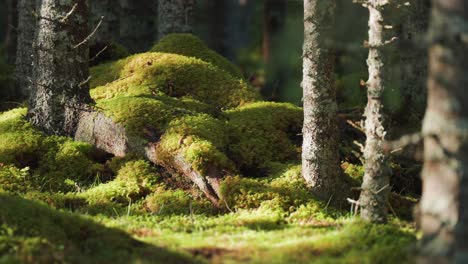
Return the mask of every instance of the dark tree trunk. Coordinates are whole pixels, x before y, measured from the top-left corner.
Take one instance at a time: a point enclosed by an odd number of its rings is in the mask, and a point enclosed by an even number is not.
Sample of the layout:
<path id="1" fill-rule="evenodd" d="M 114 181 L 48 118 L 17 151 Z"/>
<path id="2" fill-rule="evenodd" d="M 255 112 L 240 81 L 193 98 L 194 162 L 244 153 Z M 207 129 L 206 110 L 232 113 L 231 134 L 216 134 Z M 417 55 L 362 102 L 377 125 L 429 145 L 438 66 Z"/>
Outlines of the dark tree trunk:
<path id="1" fill-rule="evenodd" d="M 39 20 L 35 39 L 36 51 L 34 57 L 33 82 L 34 82 L 28 115 L 32 124 L 48 134 L 74 136 L 80 113 L 91 100 L 89 93 L 89 87 L 88 83 L 89 71 L 88 44 L 86 40 L 88 36 L 88 11 L 87 0 L 68 1 L 54 0 L 42 0 L 38 10 Z"/>
<path id="2" fill-rule="evenodd" d="M 120 13 L 120 43 L 126 47 L 131 53 L 146 51 L 152 47 L 156 34 L 156 27 L 155 23 L 156 11 L 155 11 L 157 4 L 154 0 L 119 0 L 121 12 Z"/>
<path id="3" fill-rule="evenodd" d="M 226 29 L 227 25 L 227 18 L 229 10 L 228 9 L 228 3 L 225 1 L 209 1 L 208 5 L 208 12 L 210 12 L 209 39 L 209 47 L 214 50 L 223 55 L 226 55 L 226 37 L 227 33 Z"/>
<path id="4" fill-rule="evenodd" d="M 367 44 L 369 49 L 369 53 L 367 61 L 369 73 L 369 79 L 367 82 L 367 97 L 368 101 L 365 111 L 365 124 L 366 142 L 364 150 L 365 167 L 365 171 L 359 203 L 361 208 L 361 217 L 365 220 L 373 222 L 382 223 L 387 221 L 388 201 L 388 196 L 390 191 L 389 180 L 390 171 L 387 162 L 387 156 L 384 151 L 384 145 L 386 132 L 384 126 L 385 114 L 383 110 L 383 95 L 385 87 L 384 68 L 384 60 L 383 47 L 385 46 L 384 31 L 384 19 L 382 13 L 384 7 L 387 3 L 387 0 L 370 0 L 363 4 L 369 11 L 369 40 Z"/>
<path id="5" fill-rule="evenodd" d="M 107 45 L 114 41 L 118 40 L 120 32 L 120 5 L 114 0 L 89 0 L 90 10 L 90 17 L 89 30 L 92 31 L 95 29 L 102 19 L 102 22 L 92 39 L 90 41 L 90 46 L 96 45 L 103 46 Z"/>
<path id="6" fill-rule="evenodd" d="M 160 39 L 169 34 L 174 33 L 192 33 L 193 17 L 193 11 L 195 0 L 159 0 L 158 11 L 158 35 Z"/>
<path id="7" fill-rule="evenodd" d="M 423 38 L 428 26 L 429 18 L 430 0 L 415 0 L 410 2 L 409 9 L 402 23 L 400 31 L 399 42 L 401 74 L 402 109 L 401 111 L 402 121 L 411 125 L 418 124 L 423 119 L 424 111 L 426 106 L 427 90 L 426 86 L 428 62 L 427 61 L 427 48 L 424 44 Z"/>
<path id="8" fill-rule="evenodd" d="M 7 14 L 7 24 L 8 22 L 5 42 L 6 58 L 7 63 L 11 64 L 15 64 L 15 59 L 17 43 L 17 33 L 18 11 L 18 0 L 6 0 L 8 16 Z"/>
<path id="9" fill-rule="evenodd" d="M 19 0 L 18 5 L 19 14 L 18 15 L 18 42 L 16 55 L 15 82 L 15 86 L 20 94 L 21 99 L 24 99 L 28 98 L 31 92 L 33 69 L 33 45 L 37 22 L 37 18 L 33 15 L 36 10 L 36 1 L 28 0 Z"/>
<path id="10" fill-rule="evenodd" d="M 302 159 L 302 173 L 306 181 L 316 195 L 321 198 L 328 199 L 339 190 L 341 191 L 340 162 L 338 150 L 337 107 L 335 99 L 334 76 L 334 56 L 332 48 L 326 44 L 331 39 L 334 21 L 334 1 L 304 0 L 304 24 L 305 28 L 304 37 L 303 64 L 303 78 L 302 85 L 303 89 L 304 115 Z"/>
<path id="11" fill-rule="evenodd" d="M 272 53 L 272 44 L 274 36 L 279 33 L 283 27 L 285 23 L 286 15 L 286 0 L 264 0 L 263 9 L 263 33 L 262 50 L 263 58 L 265 63 L 269 63 L 271 59 Z"/>
<path id="12" fill-rule="evenodd" d="M 432 14 L 428 38 L 430 42 L 429 51 L 429 61 L 428 104 L 423 125 L 424 144 L 423 193 L 419 208 L 420 212 L 421 228 L 423 232 L 420 263 L 468 263 L 468 244 L 466 240 L 468 236 L 468 97 L 467 89 L 468 85 L 468 2 L 460 0 L 449 1 L 439 0 L 433 0 Z"/>

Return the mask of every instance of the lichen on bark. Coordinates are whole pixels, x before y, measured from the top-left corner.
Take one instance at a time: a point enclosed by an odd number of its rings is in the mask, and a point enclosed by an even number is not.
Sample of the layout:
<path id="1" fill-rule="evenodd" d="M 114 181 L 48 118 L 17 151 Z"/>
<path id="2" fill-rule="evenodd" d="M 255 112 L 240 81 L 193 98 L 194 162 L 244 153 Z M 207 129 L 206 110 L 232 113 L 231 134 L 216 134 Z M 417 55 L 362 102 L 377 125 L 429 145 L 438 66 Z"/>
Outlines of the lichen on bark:
<path id="1" fill-rule="evenodd" d="M 369 9 L 369 40 L 366 45 L 369 49 L 369 53 L 367 61 L 369 73 L 369 78 L 367 82 L 367 97 L 368 101 L 365 111 L 365 127 L 366 141 L 364 150 L 365 170 L 359 204 L 361 208 L 361 217 L 368 221 L 381 223 L 387 221 L 387 213 L 388 195 L 390 190 L 389 181 L 389 168 L 387 162 L 387 156 L 384 152 L 383 145 L 385 140 L 386 132 L 384 125 L 385 115 L 382 99 L 385 88 L 384 63 L 383 47 L 386 45 L 384 38 L 384 19 L 382 13 L 384 6 L 389 3 L 385 0 L 370 0 L 362 4 Z"/>
<path id="2" fill-rule="evenodd" d="M 304 35 L 303 60 L 303 81 L 302 79 L 304 114 L 302 160 L 303 166 L 302 170 L 303 176 L 315 194 L 324 199 L 328 199 L 334 194 L 341 193 L 342 188 L 340 173 L 338 147 L 337 106 L 335 98 L 336 94 L 334 86 L 334 54 L 330 43 L 333 30 L 335 1 L 304 0 L 304 24 L 305 28 Z"/>
<path id="3" fill-rule="evenodd" d="M 86 0 L 71 1 L 43 0 L 38 8 L 38 22 L 35 37 L 35 48 L 33 74 L 33 86 L 28 114 L 28 118 L 33 125 L 48 134 L 74 136 L 80 113 L 91 100 L 89 92 L 88 44 L 86 40 L 88 36 L 88 8 Z"/>

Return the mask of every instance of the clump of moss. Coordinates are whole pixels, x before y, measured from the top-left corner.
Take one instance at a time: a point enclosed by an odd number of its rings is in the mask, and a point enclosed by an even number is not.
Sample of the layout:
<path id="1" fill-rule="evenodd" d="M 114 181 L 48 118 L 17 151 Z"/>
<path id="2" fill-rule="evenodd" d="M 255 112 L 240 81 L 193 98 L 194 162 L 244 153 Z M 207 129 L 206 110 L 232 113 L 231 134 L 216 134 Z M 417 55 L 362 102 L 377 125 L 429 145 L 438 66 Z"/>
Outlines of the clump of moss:
<path id="1" fill-rule="evenodd" d="M 28 177 L 28 181 L 32 186 L 53 191 L 71 191 L 76 189 L 76 184 L 80 184 L 91 181 L 97 173 L 104 168 L 93 159 L 94 148 L 89 144 L 73 141 L 69 138 L 53 136 L 46 136 L 34 129 L 24 117 L 26 113 L 26 109 L 22 108 L 17 108 L 0 114 L 0 163 L 15 166 L 19 168 L 30 167 L 32 177 Z"/>
<path id="2" fill-rule="evenodd" d="M 193 168 L 203 174 L 207 172 L 210 166 L 214 166 L 217 168 L 233 171 L 234 165 L 225 154 L 226 147 L 228 144 L 228 137 L 225 122 L 205 114 L 194 115 L 186 116 L 173 120 L 169 125 L 158 146 L 158 154 L 162 160 L 171 158 L 171 156 L 176 156 L 181 153 L 186 161 L 190 163 Z"/>
<path id="3" fill-rule="evenodd" d="M 191 199 L 189 195 L 185 192 L 181 190 L 159 190 L 146 198 L 146 208 L 151 212 L 158 214 L 186 214 L 190 213 L 190 203 Z"/>
<path id="4" fill-rule="evenodd" d="M 33 188 L 30 178 L 31 176 L 29 172 L 29 168 L 20 169 L 14 166 L 10 165 L 0 165 L 0 191 L 12 193 L 24 193 Z"/>
<path id="5" fill-rule="evenodd" d="M 197 58 L 212 64 L 217 67 L 229 73 L 233 76 L 237 78 L 242 78 L 242 74 L 239 69 L 226 59 L 220 55 L 210 49 L 203 43 L 201 39 L 191 34 L 170 34 L 164 38 L 159 41 L 150 51 L 155 52 L 170 53 L 182 55 L 184 56 Z"/>
<path id="6" fill-rule="evenodd" d="M 348 162 L 344 162 L 341 166 L 344 171 L 345 175 L 347 175 L 354 183 L 354 185 L 359 185 L 359 187 L 362 183 L 364 175 L 364 166 L 360 164 L 359 165 L 355 164 L 352 164 Z"/>
<path id="7" fill-rule="evenodd" d="M 145 53 L 132 56 L 114 63 L 101 65 L 92 69 L 92 74 L 97 75 L 98 79 L 93 81 L 92 87 L 97 86 L 90 93 L 95 100 L 107 99 L 119 96 L 156 96 L 165 95 L 178 98 L 183 97 L 190 97 L 196 100 L 222 108 L 231 108 L 249 102 L 257 100 L 259 96 L 254 90 L 249 87 L 245 81 L 238 79 L 204 61 L 175 54 L 159 53 Z M 109 75 L 104 77 L 99 75 Z"/>
<path id="8" fill-rule="evenodd" d="M 79 195 L 81 197 L 85 198 L 89 204 L 97 204 L 116 203 L 127 204 L 133 202 L 149 193 L 152 188 L 154 188 L 160 176 L 151 166 L 147 161 L 138 160 L 128 162 L 120 168 L 116 177 L 113 181 L 97 185 L 97 186 L 89 189 Z"/>
<path id="9" fill-rule="evenodd" d="M 26 110 L 25 108 L 18 108 L 0 114 L 0 163 L 16 165 L 20 167 L 24 167 L 28 164 L 36 162 L 37 154 L 41 148 L 41 144 L 43 137 L 40 133 L 33 129 L 31 125 L 25 120 Z"/>
<path id="10" fill-rule="evenodd" d="M 244 178 L 238 176 L 228 177 L 222 181 L 221 188 L 222 196 L 228 206 L 233 210 L 261 208 L 266 206 L 272 210 L 278 210 L 286 214 L 292 214 L 290 221 L 295 222 L 301 220 L 306 220 L 309 218 L 321 215 L 330 216 L 336 212 L 329 209 L 327 214 L 324 209 L 326 205 L 316 199 L 309 191 L 301 175 L 301 165 L 275 164 L 271 166 L 277 170 L 270 172 L 270 177 L 261 179 Z M 306 208 L 302 208 L 304 204 L 308 204 Z M 308 209 L 308 214 L 303 213 Z M 312 215 L 311 209 L 315 210 Z"/>
<path id="11" fill-rule="evenodd" d="M 264 175 L 269 162 L 284 162 L 297 160 L 299 156 L 300 142 L 300 134 L 303 116 L 301 108 L 288 103 L 256 102 L 225 112 L 229 120 L 230 134 L 229 156 L 237 163 L 244 174 L 249 176 Z"/>

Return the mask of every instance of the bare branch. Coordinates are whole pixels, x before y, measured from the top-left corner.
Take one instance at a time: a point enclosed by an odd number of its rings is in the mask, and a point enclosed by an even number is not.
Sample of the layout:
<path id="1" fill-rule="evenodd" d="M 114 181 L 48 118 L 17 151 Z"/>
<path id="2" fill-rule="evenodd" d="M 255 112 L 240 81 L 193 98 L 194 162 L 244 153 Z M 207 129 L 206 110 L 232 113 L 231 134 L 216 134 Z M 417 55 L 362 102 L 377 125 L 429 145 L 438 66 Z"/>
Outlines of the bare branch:
<path id="1" fill-rule="evenodd" d="M 78 3 L 75 3 L 72 8 L 60 21 L 62 23 L 66 23 L 69 18 L 75 11 L 78 6 Z"/>
<path id="2" fill-rule="evenodd" d="M 101 25 L 104 19 L 104 16 L 101 16 L 101 18 L 99 22 L 95 28 L 91 33 L 91 34 L 87 36 L 84 40 L 73 47 L 73 49 L 75 49 L 82 45 L 83 45 L 89 41 L 97 31 L 98 29 Z"/>

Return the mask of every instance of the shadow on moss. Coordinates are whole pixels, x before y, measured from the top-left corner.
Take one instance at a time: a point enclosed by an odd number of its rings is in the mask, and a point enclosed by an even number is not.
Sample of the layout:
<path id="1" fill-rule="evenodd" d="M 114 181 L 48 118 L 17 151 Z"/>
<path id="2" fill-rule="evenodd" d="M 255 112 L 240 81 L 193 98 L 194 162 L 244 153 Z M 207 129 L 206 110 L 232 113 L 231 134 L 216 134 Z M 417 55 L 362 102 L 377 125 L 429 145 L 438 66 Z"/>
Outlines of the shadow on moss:
<path id="1" fill-rule="evenodd" d="M 40 204 L 0 193 L 0 218 L 1 222 L 0 231 L 0 262 L 41 263 L 197 263 L 187 256 L 145 244 L 133 239 L 127 234 L 120 230 L 108 228 L 74 214 L 57 211 Z"/>

